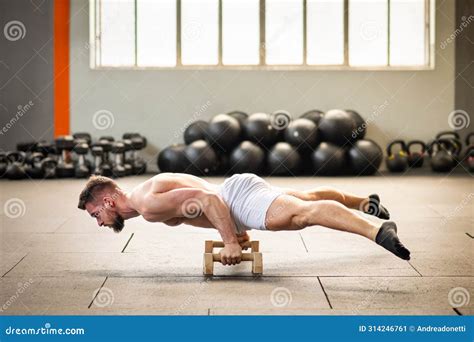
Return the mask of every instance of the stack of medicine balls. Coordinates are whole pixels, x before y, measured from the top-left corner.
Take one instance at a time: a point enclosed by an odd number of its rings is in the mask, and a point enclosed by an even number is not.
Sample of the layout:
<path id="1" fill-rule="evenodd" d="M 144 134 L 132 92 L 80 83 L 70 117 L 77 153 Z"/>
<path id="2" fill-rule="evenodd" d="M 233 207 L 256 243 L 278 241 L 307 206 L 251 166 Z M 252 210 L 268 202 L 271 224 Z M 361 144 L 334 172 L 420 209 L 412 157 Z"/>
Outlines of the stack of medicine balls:
<path id="1" fill-rule="evenodd" d="M 248 172 L 260 175 L 269 176 L 322 175 L 328 176 L 343 175 L 371 175 L 377 171 L 383 159 L 383 151 L 373 140 L 364 140 L 367 125 L 357 111 L 333 109 L 325 113 L 319 110 L 312 110 L 304 113 L 299 118 L 293 119 L 287 111 L 279 110 L 272 113 L 256 113 L 249 115 L 239 110 L 214 116 L 208 121 L 198 120 L 190 124 L 184 132 L 184 144 L 174 144 L 163 149 L 158 156 L 158 166 L 161 172 L 171 172 L 188 173 L 196 175 L 229 175 Z"/>

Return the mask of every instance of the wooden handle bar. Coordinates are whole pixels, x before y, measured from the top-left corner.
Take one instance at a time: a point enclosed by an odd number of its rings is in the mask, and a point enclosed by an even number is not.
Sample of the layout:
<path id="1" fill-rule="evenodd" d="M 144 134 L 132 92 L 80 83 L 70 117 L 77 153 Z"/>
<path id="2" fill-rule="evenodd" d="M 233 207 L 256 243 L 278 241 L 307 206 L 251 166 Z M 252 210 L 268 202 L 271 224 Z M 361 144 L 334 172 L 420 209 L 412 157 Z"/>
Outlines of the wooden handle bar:
<path id="1" fill-rule="evenodd" d="M 252 253 L 242 253 L 242 256 L 241 261 L 253 261 L 254 259 L 254 257 Z M 214 253 L 212 254 L 213 258 L 213 261 L 216 262 L 221 262 L 221 255 L 219 254 Z"/>
<path id="2" fill-rule="evenodd" d="M 213 247 L 217 248 L 221 248 L 225 247 L 225 244 L 221 241 L 213 241 Z M 243 247 L 247 247 L 250 248 L 251 246 L 251 245 L 250 241 L 248 241 L 244 243 Z"/>

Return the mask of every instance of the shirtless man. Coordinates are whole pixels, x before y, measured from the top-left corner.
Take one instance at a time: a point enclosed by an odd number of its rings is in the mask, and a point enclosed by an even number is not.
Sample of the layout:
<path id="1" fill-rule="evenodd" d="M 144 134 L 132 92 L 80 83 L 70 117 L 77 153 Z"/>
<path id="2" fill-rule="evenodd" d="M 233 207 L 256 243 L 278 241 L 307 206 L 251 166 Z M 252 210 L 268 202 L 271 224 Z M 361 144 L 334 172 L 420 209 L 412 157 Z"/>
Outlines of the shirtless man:
<path id="1" fill-rule="evenodd" d="M 390 220 L 378 225 L 355 213 L 349 209 L 360 210 L 383 219 L 389 219 L 389 213 L 380 203 L 379 197 L 375 194 L 368 197 L 359 197 L 328 188 L 318 188 L 306 191 L 276 188 L 254 174 L 237 174 L 227 179 L 220 185 L 215 185 L 193 175 L 174 173 L 163 173 L 155 176 L 134 188 L 131 192 L 123 191 L 113 179 L 100 176 L 91 176 L 80 195 L 78 207 L 86 211 L 96 220 L 98 225 L 109 227 L 118 233 L 124 228 L 124 220 L 139 216 L 150 222 L 162 222 L 173 227 L 183 223 L 199 227 L 214 228 L 219 231 L 225 246 L 220 252 L 222 265 L 232 265 L 240 263 L 242 250 L 241 244 L 249 240 L 246 230 L 253 229 L 274 231 L 287 230 L 300 230 L 306 227 L 317 225 L 361 235 L 373 241 L 404 260 L 410 260 L 410 251 L 399 241 L 396 224 Z"/>

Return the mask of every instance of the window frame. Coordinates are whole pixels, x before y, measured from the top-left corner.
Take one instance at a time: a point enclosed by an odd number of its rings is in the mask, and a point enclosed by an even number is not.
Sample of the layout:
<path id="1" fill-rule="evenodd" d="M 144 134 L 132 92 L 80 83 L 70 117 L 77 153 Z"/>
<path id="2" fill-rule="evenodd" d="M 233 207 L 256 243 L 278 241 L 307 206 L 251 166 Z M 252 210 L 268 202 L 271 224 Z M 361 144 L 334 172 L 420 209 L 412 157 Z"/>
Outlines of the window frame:
<path id="1" fill-rule="evenodd" d="M 388 52 L 387 65 L 375 65 L 353 66 L 349 65 L 349 0 L 344 0 L 344 64 L 312 65 L 307 64 L 307 0 L 303 0 L 303 64 L 280 65 L 271 65 L 265 64 L 265 0 L 258 0 L 260 4 L 259 23 L 260 29 L 259 64 L 251 65 L 225 65 L 221 62 L 223 58 L 222 43 L 222 0 L 218 0 L 218 21 L 219 25 L 218 36 L 218 63 L 214 65 L 183 65 L 181 57 L 181 0 L 176 0 L 177 19 L 176 36 L 177 40 L 176 49 L 176 66 L 137 66 L 137 27 L 136 23 L 137 15 L 137 0 L 135 0 L 135 65 L 119 66 L 104 66 L 100 64 L 100 8 L 101 0 L 89 0 L 89 34 L 90 68 L 94 70 L 219 70 L 298 70 L 302 71 L 311 70 L 323 70 L 328 71 L 335 70 L 398 71 L 434 70 L 435 66 L 435 16 L 436 0 L 425 0 L 425 41 L 425 65 L 411 65 L 395 66 L 389 65 L 390 61 L 390 0 L 387 5 L 388 26 L 387 33 L 387 48 Z"/>

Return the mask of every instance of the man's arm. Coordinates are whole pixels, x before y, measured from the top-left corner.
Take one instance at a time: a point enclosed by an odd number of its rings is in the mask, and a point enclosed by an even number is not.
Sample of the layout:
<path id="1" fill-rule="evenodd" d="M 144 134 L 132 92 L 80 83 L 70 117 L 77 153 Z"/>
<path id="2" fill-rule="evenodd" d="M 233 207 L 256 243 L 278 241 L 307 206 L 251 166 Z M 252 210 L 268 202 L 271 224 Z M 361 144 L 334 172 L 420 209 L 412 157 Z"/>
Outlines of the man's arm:
<path id="1" fill-rule="evenodd" d="M 221 252 L 222 264 L 232 264 L 239 263 L 241 258 L 241 250 L 236 233 L 235 224 L 230 214 L 230 210 L 224 201 L 215 193 L 201 189 L 187 188 L 180 188 L 161 193 L 150 193 L 146 195 L 143 202 L 144 204 L 142 211 L 146 216 L 147 211 L 152 215 L 158 211 L 167 213 L 172 217 L 181 217 L 190 218 L 195 217 L 200 214 L 205 214 L 209 221 L 219 232 L 226 247 Z"/>

